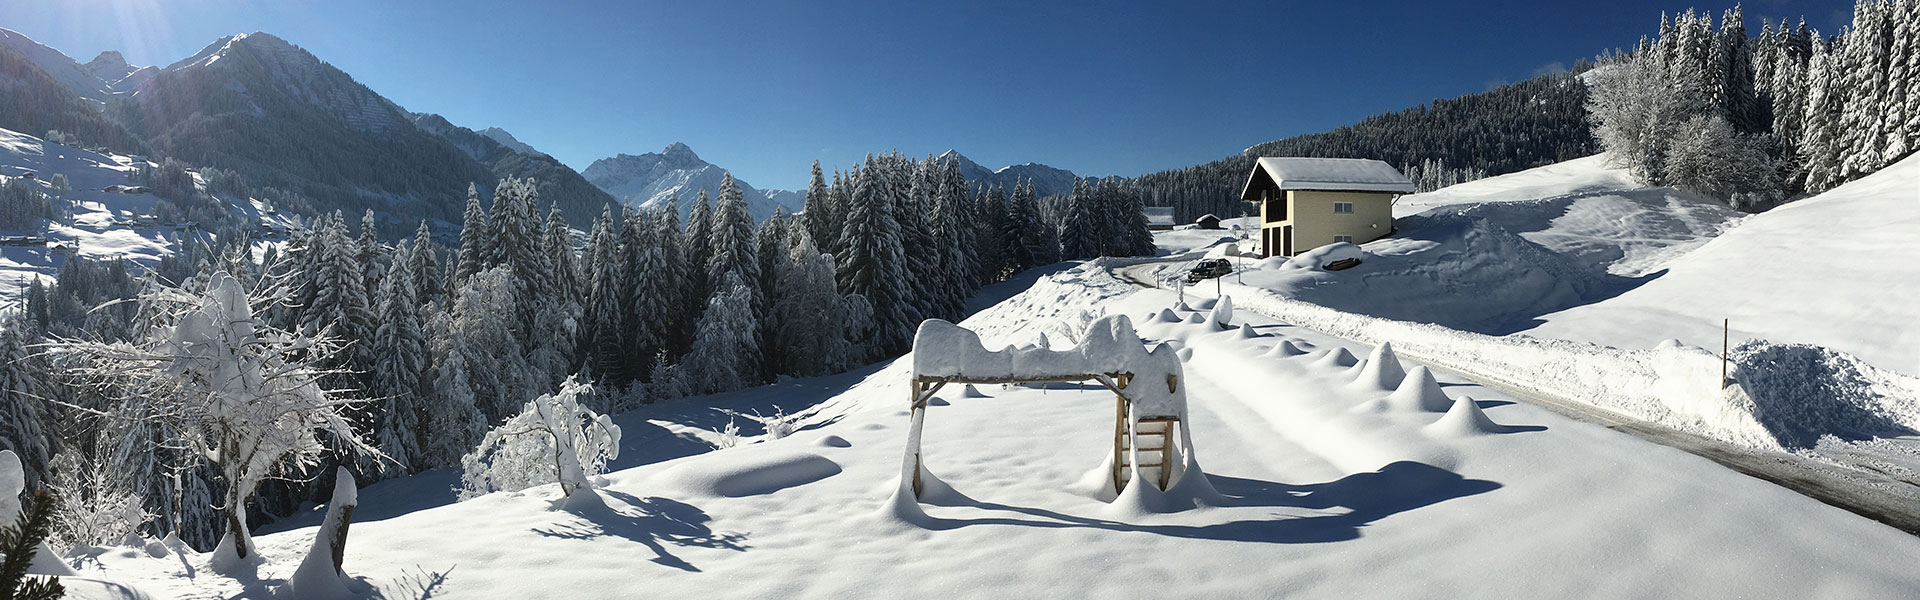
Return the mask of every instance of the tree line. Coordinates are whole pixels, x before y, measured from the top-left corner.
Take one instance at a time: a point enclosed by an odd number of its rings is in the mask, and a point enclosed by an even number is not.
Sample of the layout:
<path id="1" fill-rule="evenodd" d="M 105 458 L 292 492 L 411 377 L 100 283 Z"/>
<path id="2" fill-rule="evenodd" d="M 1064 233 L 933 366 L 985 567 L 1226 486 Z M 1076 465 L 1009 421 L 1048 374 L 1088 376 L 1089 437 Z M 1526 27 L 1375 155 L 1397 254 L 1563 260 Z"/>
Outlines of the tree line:
<path id="1" fill-rule="evenodd" d="M 1740 7 L 1724 12 L 1716 29 L 1711 15 L 1690 10 L 1671 20 L 1663 14 L 1657 38 L 1644 38 L 1633 51 L 1605 58 L 1594 72 L 1589 108 L 1595 120 L 1594 132 L 1613 160 L 1650 184 L 1676 186 L 1728 201 L 1734 207 L 1758 211 L 1859 178 L 1910 155 L 1920 144 L 1920 3 L 1909 0 L 1862 0 L 1856 4 L 1851 23 L 1831 37 L 1800 23 L 1763 23 L 1759 37 L 1749 37 Z"/>

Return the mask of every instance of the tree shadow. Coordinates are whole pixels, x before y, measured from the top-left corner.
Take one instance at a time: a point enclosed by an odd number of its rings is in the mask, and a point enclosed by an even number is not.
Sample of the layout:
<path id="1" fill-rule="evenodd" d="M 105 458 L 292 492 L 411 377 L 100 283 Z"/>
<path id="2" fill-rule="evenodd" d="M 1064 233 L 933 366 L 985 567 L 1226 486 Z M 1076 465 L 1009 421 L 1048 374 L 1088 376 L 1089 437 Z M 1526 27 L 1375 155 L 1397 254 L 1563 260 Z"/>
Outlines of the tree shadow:
<path id="1" fill-rule="evenodd" d="M 444 585 L 457 564 L 449 566 L 446 570 L 437 572 L 422 570 L 417 573 L 404 573 L 393 585 L 392 589 L 378 588 L 365 578 L 355 577 L 356 580 L 370 588 L 369 597 L 385 600 L 396 600 L 404 598 L 418 600 L 428 600 L 434 597 Z"/>
<path id="2" fill-rule="evenodd" d="M 641 498 L 627 493 L 610 490 L 598 490 L 604 499 L 618 500 L 619 506 L 609 503 L 565 511 L 580 518 L 572 523 L 559 523 L 548 529 L 534 528 L 534 532 L 543 536 L 567 539 L 587 540 L 607 536 L 623 537 L 646 546 L 656 554 L 652 562 L 690 572 L 700 572 L 699 568 L 671 553 L 667 546 L 713 548 L 740 551 L 750 548 L 742 542 L 746 535 L 732 532 L 715 532 L 707 524 L 712 518 L 697 507 L 671 499 L 659 497 Z"/>
<path id="3" fill-rule="evenodd" d="M 1377 471 L 1350 475 L 1332 482 L 1299 485 L 1207 474 L 1207 478 L 1222 495 L 1222 507 L 1263 507 L 1314 510 L 1346 509 L 1346 513 L 1292 516 L 1275 513 L 1270 518 L 1242 520 L 1201 526 L 1141 524 L 1073 515 L 1037 508 L 1012 506 L 975 500 L 957 492 L 942 495 L 934 505 L 959 506 L 1014 513 L 1027 517 L 944 518 L 931 516 L 922 524 L 930 529 L 943 530 L 979 525 L 1002 525 L 1050 528 L 1090 528 L 1148 533 L 1185 538 L 1284 544 L 1333 542 L 1359 538 L 1363 527 L 1390 516 L 1458 498 L 1490 492 L 1503 486 L 1493 481 L 1468 479 L 1448 470 L 1418 462 L 1402 461 L 1389 464 Z"/>

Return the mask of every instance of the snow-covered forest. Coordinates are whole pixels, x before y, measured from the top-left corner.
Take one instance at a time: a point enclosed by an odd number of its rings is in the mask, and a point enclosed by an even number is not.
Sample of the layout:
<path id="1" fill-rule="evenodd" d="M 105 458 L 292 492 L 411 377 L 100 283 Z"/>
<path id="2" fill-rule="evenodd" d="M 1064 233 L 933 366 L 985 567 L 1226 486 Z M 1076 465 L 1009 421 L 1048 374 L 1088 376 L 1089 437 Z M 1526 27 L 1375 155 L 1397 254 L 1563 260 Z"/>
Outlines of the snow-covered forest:
<path id="1" fill-rule="evenodd" d="M 1735 207 L 1755 212 L 1871 174 L 1920 148 L 1920 34 L 1920 6 L 1912 2 L 1860 2 L 1848 27 L 1828 36 L 1802 22 L 1763 23 L 1758 37 L 1750 37 L 1741 8 L 1727 9 L 1716 28 L 1711 15 L 1690 10 L 1670 20 L 1663 14 L 1657 38 L 1644 38 L 1632 52 L 1606 58 L 1591 75 L 1590 108 L 1597 138 L 1613 159 L 1650 184 L 1675 186 L 1729 201 Z"/>
<path id="2" fill-rule="evenodd" d="M 278 477 L 252 480 L 254 524 L 328 494 L 330 482 L 312 476 L 344 465 L 361 483 L 460 464 L 490 430 L 514 417 L 527 401 L 554 393 L 570 375 L 592 382 L 598 393 L 574 395 L 600 414 L 672 398 L 728 392 L 790 376 L 823 375 L 900 354 L 924 318 L 959 319 L 973 291 L 1024 270 L 1068 258 L 1152 254 L 1140 198 L 1113 183 L 1083 182 L 1049 212 L 1027 187 L 972 193 L 952 161 L 883 154 L 827 178 L 816 165 L 802 216 L 779 214 L 756 226 L 730 177 L 715 200 L 700 194 L 686 224 L 668 207 L 605 212 L 583 236 L 543 203 L 534 181 L 508 178 L 495 189 L 490 207 L 471 186 L 457 248 L 437 245 L 425 221 L 409 239 L 383 244 L 370 211 L 354 229 L 338 211 L 256 256 L 244 240 L 195 244 L 141 276 L 119 262 L 72 261 L 51 286 L 31 283 L 23 310 L 5 323 L 0 377 L 18 397 L 0 417 L 0 433 L 21 456 L 30 482 L 52 481 L 73 512 L 108 498 L 153 514 L 153 533 L 171 532 L 204 549 L 231 527 L 214 509 L 229 486 L 200 454 L 163 442 L 167 435 L 130 436 L 115 427 L 128 421 L 163 430 L 186 427 L 121 398 L 135 382 L 101 377 L 110 371 L 67 350 L 81 342 L 138 347 L 170 331 L 158 304 L 179 294 L 206 294 L 223 276 L 256 294 L 259 325 L 338 349 L 307 357 L 319 385 L 344 403 L 341 412 L 373 452 L 354 452 L 346 434 L 334 436 L 309 460 L 287 462 Z M 170 162 L 142 177 L 171 198 L 204 198 L 180 165 Z M 89 518 L 73 516 L 59 535 L 76 542 Z"/>

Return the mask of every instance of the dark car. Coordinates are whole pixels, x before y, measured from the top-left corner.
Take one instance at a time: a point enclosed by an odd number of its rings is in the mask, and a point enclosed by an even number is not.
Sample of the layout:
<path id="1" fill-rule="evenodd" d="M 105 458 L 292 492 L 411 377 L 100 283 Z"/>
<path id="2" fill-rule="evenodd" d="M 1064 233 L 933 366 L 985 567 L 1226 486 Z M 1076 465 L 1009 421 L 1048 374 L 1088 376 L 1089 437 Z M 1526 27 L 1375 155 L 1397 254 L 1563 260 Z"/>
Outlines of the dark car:
<path id="1" fill-rule="evenodd" d="M 1232 264 L 1226 259 L 1217 259 L 1203 260 L 1190 269 L 1186 277 L 1187 283 L 1194 283 L 1207 279 L 1216 278 L 1232 272 Z"/>

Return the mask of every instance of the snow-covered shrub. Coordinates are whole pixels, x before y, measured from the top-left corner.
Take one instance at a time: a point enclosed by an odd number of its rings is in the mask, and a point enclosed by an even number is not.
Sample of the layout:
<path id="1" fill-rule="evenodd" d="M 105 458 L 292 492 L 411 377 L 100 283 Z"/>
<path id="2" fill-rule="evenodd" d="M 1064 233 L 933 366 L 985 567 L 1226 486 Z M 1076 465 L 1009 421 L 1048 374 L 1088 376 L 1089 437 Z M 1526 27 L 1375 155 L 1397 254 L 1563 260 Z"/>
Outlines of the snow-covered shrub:
<path id="1" fill-rule="evenodd" d="M 105 546 L 121 542 L 152 517 L 141 506 L 140 498 L 118 480 L 119 474 L 88 459 L 76 448 L 69 448 L 56 455 L 51 464 L 53 475 L 49 486 L 59 500 L 55 508 L 54 540 L 63 547 L 88 546 Z"/>
<path id="2" fill-rule="evenodd" d="M 736 421 L 731 417 L 726 426 L 722 428 L 714 430 L 717 435 L 716 441 L 714 442 L 716 449 L 725 449 L 734 447 L 738 445 L 740 440 L 739 429 Z"/>
<path id="3" fill-rule="evenodd" d="M 477 449 L 462 458 L 462 500 L 497 491 L 515 491 L 558 481 L 564 496 L 570 496 L 578 489 L 591 489 L 594 479 L 605 472 L 606 462 L 618 456 L 620 428 L 607 417 L 582 406 L 579 397 L 593 393 L 592 385 L 581 382 L 576 375 L 565 380 L 557 393 L 543 395 L 527 403 L 521 412 L 487 433 Z"/>
<path id="4" fill-rule="evenodd" d="M 772 416 L 763 416 L 755 409 L 750 417 L 761 425 L 768 439 L 773 440 L 781 439 L 793 433 L 796 429 L 793 417 L 785 414 L 783 410 L 776 406 Z"/>

